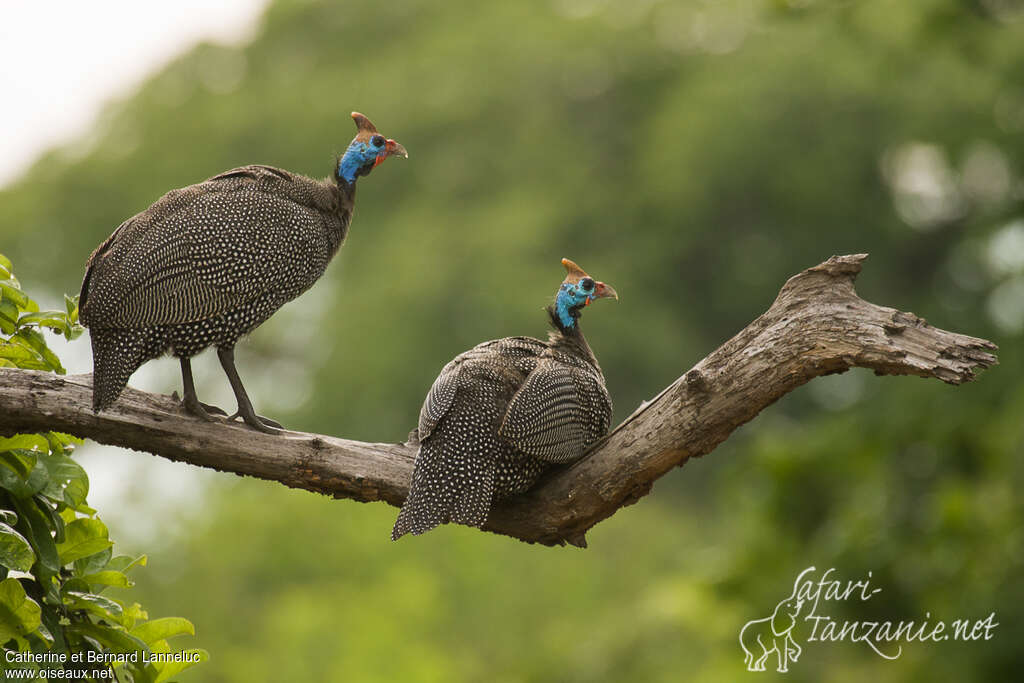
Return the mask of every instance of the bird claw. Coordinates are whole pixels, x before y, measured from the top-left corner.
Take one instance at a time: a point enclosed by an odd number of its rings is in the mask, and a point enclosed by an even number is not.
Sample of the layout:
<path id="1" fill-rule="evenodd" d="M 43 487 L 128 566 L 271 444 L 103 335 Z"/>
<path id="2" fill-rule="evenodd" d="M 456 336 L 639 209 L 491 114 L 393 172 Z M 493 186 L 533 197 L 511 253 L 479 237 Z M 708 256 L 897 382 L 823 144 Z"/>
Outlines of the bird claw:
<path id="1" fill-rule="evenodd" d="M 225 416 L 228 413 L 218 407 L 200 402 L 194 399 L 190 401 L 187 396 L 181 403 L 185 411 L 207 422 L 215 422 L 216 420 L 213 415 Z"/>
<path id="2" fill-rule="evenodd" d="M 277 434 L 284 429 L 282 425 L 276 421 L 259 415 L 245 415 L 238 411 L 226 419 L 229 421 L 236 421 L 239 417 L 247 424 L 257 430 L 270 434 Z"/>
<path id="3" fill-rule="evenodd" d="M 203 403 L 199 403 L 209 414 L 213 414 L 226 417 L 227 415 L 226 411 L 216 406 Z"/>

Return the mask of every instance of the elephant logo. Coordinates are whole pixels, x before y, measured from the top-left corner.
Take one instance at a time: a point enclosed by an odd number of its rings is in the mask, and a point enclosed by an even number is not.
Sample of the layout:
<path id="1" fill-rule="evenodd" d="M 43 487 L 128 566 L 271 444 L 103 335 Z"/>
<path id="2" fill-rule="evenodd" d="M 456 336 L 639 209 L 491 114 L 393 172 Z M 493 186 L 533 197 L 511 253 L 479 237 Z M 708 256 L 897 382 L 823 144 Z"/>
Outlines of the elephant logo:
<path id="1" fill-rule="evenodd" d="M 744 662 L 750 672 L 766 671 L 766 661 L 771 653 L 777 653 L 777 672 L 787 672 L 789 661 L 796 662 L 803 650 L 792 637 L 792 631 L 796 623 L 796 618 L 805 601 L 798 599 L 795 590 L 793 595 L 779 602 L 771 616 L 747 622 L 740 632 L 739 641 L 745 653 Z"/>

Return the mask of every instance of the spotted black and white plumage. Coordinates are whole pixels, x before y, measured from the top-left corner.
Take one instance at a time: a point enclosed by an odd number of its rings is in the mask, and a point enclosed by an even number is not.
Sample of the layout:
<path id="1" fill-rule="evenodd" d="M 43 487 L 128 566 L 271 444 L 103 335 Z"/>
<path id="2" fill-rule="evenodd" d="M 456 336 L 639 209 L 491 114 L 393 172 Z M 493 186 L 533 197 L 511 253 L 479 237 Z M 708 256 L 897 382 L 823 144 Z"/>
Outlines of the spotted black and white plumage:
<path id="1" fill-rule="evenodd" d="M 485 342 L 459 355 L 442 369 L 422 405 L 417 433 L 420 442 L 410 491 L 391 533 L 394 541 L 407 533 L 420 534 L 448 521 L 481 528 L 485 524 L 493 502 L 525 491 L 552 465 L 577 461 L 609 429 L 612 406 L 601 370 L 578 325 L 579 310 L 595 298 L 617 296 L 612 288 L 589 279 L 572 261 L 564 260 L 570 274 L 549 311 L 554 329 L 546 342 L 526 337 L 513 337 Z M 563 293 L 585 279 L 590 281 L 590 292 L 575 300 Z M 559 316 L 559 304 L 568 302 L 566 320 Z"/>
<path id="2" fill-rule="evenodd" d="M 360 131 L 328 180 L 316 180 L 273 167 L 255 165 L 233 169 L 196 185 L 171 191 L 143 212 L 127 220 L 93 252 L 88 262 L 79 302 L 81 323 L 89 327 L 94 357 L 94 410 L 102 410 L 116 400 L 133 372 L 142 364 L 167 352 L 181 358 L 187 408 L 205 416 L 195 396 L 188 359 L 210 345 L 216 346 L 239 402 L 239 413 L 249 424 L 260 429 L 235 371 L 232 351 L 236 342 L 270 317 L 278 308 L 313 286 L 345 239 L 352 215 L 356 180 L 390 155 L 406 156 L 404 149 L 392 140 L 385 140 L 363 115 L 352 114 Z"/>

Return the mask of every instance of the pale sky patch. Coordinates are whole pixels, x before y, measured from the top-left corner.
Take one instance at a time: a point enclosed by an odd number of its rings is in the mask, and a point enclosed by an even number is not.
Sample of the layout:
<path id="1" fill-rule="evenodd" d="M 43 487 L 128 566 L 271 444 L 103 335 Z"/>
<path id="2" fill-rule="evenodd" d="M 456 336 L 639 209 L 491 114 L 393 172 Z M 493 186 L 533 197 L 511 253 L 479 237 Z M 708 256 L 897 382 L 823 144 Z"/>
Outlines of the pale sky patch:
<path id="1" fill-rule="evenodd" d="M 41 2 L 37 0 L 3 0 L 0 4 L 0 114 L 0 187 L 12 181 L 47 149 L 85 134 L 107 100 L 128 96 L 151 74 L 200 41 L 235 44 L 244 43 L 254 35 L 268 0 L 179 0 L 163 3 L 128 0 L 95 0 L 91 2 Z"/>

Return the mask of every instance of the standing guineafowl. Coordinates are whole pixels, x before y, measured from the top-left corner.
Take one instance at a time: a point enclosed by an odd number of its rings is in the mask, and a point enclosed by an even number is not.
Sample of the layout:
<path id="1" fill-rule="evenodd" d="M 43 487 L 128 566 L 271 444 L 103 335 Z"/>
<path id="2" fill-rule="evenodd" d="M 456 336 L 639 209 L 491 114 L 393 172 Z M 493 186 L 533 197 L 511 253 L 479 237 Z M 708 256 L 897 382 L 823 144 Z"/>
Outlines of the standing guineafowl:
<path id="1" fill-rule="evenodd" d="M 525 491 L 553 464 L 570 463 L 580 458 L 609 428 L 612 407 L 599 364 L 579 328 L 580 311 L 594 299 L 618 296 L 612 287 L 591 278 L 571 260 L 561 260 L 568 273 L 548 311 L 554 328 L 547 342 L 527 337 L 511 337 L 483 343 L 461 354 L 445 366 L 431 388 L 422 407 L 418 427 L 419 449 L 416 457 L 412 485 L 392 531 L 393 541 L 407 533 L 420 534 L 448 521 L 482 528 L 494 501 Z"/>
<path id="2" fill-rule="evenodd" d="M 184 408 L 203 419 L 212 420 L 207 410 L 218 410 L 198 402 L 189 359 L 213 344 L 239 404 L 237 414 L 250 426 L 272 434 L 281 425 L 256 415 L 234 365 L 234 344 L 266 320 L 281 306 L 312 287 L 345 239 L 352 215 L 356 181 L 390 156 L 408 157 L 403 146 L 382 136 L 364 115 L 352 113 L 359 131 L 337 164 L 332 178 L 319 181 L 272 167 L 256 165 L 233 169 L 199 184 L 167 193 L 148 209 L 124 222 L 89 258 L 80 296 L 80 321 L 90 329 L 94 360 L 93 408 L 98 413 L 116 400 L 133 372 L 145 362 L 169 352 L 181 360 Z"/>

